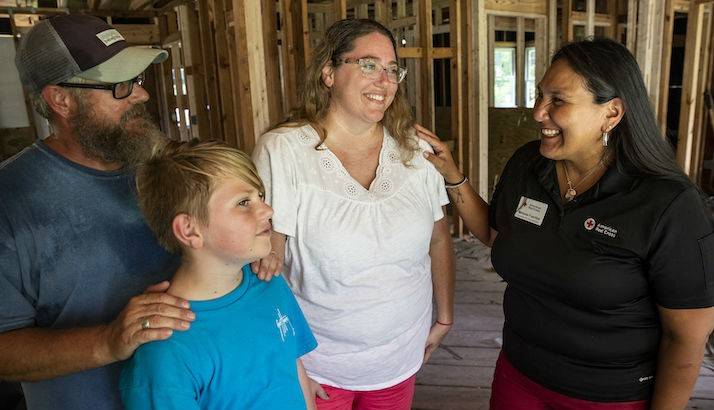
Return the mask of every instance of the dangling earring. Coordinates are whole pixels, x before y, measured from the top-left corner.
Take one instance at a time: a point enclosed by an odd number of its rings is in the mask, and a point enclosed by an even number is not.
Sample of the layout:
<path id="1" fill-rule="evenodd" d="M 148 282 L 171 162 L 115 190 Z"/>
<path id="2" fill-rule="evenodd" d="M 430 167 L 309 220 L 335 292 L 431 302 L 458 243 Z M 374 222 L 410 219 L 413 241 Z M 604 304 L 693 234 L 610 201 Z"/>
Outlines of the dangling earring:
<path id="1" fill-rule="evenodd" d="M 606 131 L 602 133 L 602 145 L 605 147 L 609 146 L 608 145 L 609 137 L 609 133 Z"/>

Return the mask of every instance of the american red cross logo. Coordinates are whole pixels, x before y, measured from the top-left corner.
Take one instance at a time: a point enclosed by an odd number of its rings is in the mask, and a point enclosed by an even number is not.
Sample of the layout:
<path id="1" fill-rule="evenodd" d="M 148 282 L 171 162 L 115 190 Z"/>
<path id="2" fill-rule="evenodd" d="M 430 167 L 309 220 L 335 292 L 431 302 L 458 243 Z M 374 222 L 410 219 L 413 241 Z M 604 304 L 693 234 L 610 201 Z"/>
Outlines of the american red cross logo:
<path id="1" fill-rule="evenodd" d="M 596 221 L 592 218 L 589 218 L 585 220 L 584 225 L 585 229 L 589 230 L 589 231 L 593 229 L 596 225 Z"/>

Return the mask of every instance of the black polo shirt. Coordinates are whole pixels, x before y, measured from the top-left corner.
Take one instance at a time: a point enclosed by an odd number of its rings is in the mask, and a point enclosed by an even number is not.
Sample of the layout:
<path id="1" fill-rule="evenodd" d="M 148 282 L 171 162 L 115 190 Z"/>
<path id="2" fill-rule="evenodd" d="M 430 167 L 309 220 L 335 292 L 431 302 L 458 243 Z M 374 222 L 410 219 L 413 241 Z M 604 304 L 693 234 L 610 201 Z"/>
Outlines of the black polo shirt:
<path id="1" fill-rule="evenodd" d="M 493 196 L 490 219 L 492 227 L 499 232 L 492 250 L 492 262 L 497 271 L 508 283 L 504 298 L 504 351 L 514 366 L 530 378 L 548 388 L 573 397 L 595 401 L 624 401 L 650 399 L 653 388 L 658 347 L 661 333 L 657 305 L 669 308 L 698 308 L 714 306 L 714 228 L 697 190 L 690 183 L 657 178 L 630 178 L 611 166 L 597 184 L 570 203 L 562 205 L 554 162 L 539 155 L 539 141 L 533 141 L 520 148 L 508 162 Z"/>

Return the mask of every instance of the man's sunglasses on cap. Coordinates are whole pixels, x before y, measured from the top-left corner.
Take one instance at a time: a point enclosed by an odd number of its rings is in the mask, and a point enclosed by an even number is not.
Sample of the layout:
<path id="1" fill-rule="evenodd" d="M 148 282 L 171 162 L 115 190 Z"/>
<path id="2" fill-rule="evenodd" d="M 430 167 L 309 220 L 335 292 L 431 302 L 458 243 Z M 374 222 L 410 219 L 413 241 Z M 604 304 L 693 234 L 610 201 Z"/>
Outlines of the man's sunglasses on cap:
<path id="1" fill-rule="evenodd" d="M 59 83 L 58 85 L 63 87 L 74 88 L 108 90 L 112 90 L 112 94 L 115 99 L 123 99 L 131 95 L 135 83 L 142 87 L 144 80 L 143 74 L 132 79 L 112 84 L 101 84 L 79 83 Z"/>

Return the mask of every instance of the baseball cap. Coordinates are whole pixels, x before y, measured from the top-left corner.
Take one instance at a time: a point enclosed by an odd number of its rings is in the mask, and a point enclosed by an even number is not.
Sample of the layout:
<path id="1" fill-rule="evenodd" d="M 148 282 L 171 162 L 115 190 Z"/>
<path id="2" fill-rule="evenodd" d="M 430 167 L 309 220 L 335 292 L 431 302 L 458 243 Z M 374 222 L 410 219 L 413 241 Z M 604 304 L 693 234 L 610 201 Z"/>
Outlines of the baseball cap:
<path id="1" fill-rule="evenodd" d="M 17 50 L 15 62 L 22 82 L 31 94 L 39 92 L 47 85 L 60 83 L 75 77 L 79 77 L 90 82 L 117 83 L 135 78 L 151 64 L 163 62 L 169 54 L 164 50 L 147 46 L 129 46 L 122 35 L 104 21 L 96 17 L 78 14 L 67 14 L 54 16 L 40 21 L 23 37 Z"/>

